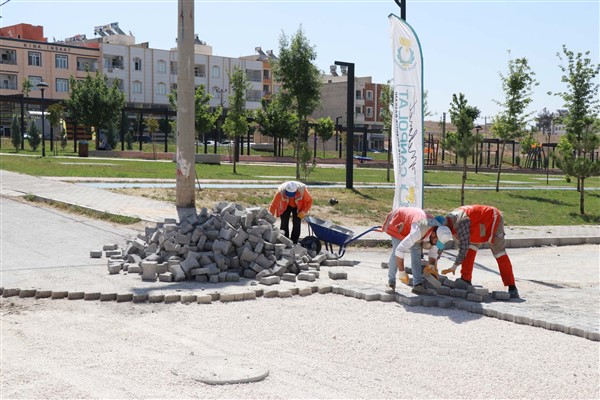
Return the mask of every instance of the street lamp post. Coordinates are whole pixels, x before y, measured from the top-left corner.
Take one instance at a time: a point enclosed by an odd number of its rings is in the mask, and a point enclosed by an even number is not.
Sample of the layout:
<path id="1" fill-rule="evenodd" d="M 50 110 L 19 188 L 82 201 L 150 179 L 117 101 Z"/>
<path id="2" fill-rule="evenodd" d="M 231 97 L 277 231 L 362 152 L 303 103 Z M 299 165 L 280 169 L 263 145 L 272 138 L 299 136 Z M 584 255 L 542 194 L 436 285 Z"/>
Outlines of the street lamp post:
<path id="1" fill-rule="evenodd" d="M 347 67 L 347 110 L 346 114 L 347 120 L 346 162 L 346 189 L 353 189 L 353 153 L 354 131 L 354 95 L 355 64 L 353 63 L 339 61 L 335 61 L 333 64 Z"/>
<path id="2" fill-rule="evenodd" d="M 48 89 L 48 85 L 45 81 L 40 81 L 36 86 L 37 88 L 41 90 L 42 111 L 41 115 L 42 127 L 42 157 L 45 157 L 46 154 L 45 149 L 45 121 L 44 117 L 45 111 L 44 92 L 47 87 Z"/>

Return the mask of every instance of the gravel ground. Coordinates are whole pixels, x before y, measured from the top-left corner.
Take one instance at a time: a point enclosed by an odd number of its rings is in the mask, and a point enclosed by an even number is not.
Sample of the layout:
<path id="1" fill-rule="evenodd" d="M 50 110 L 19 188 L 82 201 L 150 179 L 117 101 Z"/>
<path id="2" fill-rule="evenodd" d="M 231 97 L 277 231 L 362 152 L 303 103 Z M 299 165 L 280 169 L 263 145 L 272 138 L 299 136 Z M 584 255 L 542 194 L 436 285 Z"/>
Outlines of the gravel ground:
<path id="1" fill-rule="evenodd" d="M 457 310 L 402 306 L 394 303 L 368 302 L 331 294 L 310 296 L 205 305 L 191 304 L 145 304 L 1 298 L 1 399 L 138 398 L 199 398 L 210 399 L 233 398 L 271 399 L 292 398 L 369 398 L 529 398 L 600 399 L 599 365 L 600 343 L 544 329 L 520 325 Z M 251 362 L 269 370 L 269 375 L 263 381 L 245 384 L 211 386 L 192 379 L 202 367 L 193 367 L 195 361 L 213 357 Z"/>

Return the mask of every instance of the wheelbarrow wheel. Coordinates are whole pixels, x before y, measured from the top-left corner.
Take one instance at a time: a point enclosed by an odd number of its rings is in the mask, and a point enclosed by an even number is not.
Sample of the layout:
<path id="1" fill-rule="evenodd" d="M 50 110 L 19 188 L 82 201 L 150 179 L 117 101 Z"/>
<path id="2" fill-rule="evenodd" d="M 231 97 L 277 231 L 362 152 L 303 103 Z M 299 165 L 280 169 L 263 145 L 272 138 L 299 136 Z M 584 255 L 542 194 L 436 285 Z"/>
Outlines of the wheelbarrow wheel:
<path id="1" fill-rule="evenodd" d="M 313 236 L 307 236 L 300 241 L 300 245 L 308 250 L 310 250 L 314 251 L 318 254 L 320 253 L 322 246 L 321 242 L 317 237 Z"/>

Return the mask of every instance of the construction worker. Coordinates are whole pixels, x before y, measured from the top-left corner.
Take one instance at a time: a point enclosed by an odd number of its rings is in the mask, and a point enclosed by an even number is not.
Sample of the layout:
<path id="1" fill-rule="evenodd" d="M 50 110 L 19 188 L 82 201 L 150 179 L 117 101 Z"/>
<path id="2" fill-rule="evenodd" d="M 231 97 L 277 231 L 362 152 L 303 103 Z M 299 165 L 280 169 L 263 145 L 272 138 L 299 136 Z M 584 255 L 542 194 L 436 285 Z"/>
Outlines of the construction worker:
<path id="1" fill-rule="evenodd" d="M 507 286 L 511 298 L 520 298 L 516 286 L 511 262 L 506 252 L 506 247 L 503 215 L 496 207 L 482 205 L 465 205 L 457 208 L 444 217 L 435 217 L 451 229 L 453 236 L 457 239 L 459 246 L 459 252 L 452 267 L 441 272 L 445 274 L 449 272 L 455 273 L 456 268 L 461 264 L 461 280 L 471 285 L 473 268 L 477 252 L 483 243 L 488 243 L 498 265 L 503 284 Z"/>
<path id="2" fill-rule="evenodd" d="M 421 262 L 422 243 L 428 241 L 431 245 L 429 253 L 429 264 L 434 266 L 440 249 L 443 249 L 445 243 L 452 238 L 450 231 L 447 227 L 440 227 L 438 221 L 431 215 L 419 208 L 413 207 L 402 207 L 392 211 L 386 218 L 381 230 L 392 237 L 392 250 L 388 266 L 388 287 L 394 291 L 396 287 L 396 275 L 398 271 L 399 280 L 406 284 L 410 283 L 404 267 L 404 257 L 406 252 L 410 251 L 411 257 L 411 267 L 413 278 L 413 287 L 412 292 L 416 294 L 428 294 L 423 284 L 423 278 Z"/>
<path id="3" fill-rule="evenodd" d="M 268 210 L 276 217 L 280 217 L 281 221 L 280 229 L 283 230 L 285 236 L 289 238 L 296 244 L 299 238 L 301 230 L 301 221 L 309 211 L 313 202 L 312 198 L 305 184 L 295 181 L 289 181 L 281 184 L 278 188 Z M 289 231 L 289 222 L 290 214 L 292 217 L 292 227 L 291 238 Z"/>

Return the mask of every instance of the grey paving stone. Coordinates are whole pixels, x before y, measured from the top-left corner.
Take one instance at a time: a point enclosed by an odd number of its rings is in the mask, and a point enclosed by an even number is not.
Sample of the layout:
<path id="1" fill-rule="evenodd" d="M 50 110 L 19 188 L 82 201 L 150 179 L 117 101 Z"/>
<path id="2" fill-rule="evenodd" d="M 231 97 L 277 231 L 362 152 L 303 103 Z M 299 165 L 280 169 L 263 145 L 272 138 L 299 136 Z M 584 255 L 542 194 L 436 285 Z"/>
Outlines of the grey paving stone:
<path id="1" fill-rule="evenodd" d="M 84 294 L 84 300 L 90 301 L 95 300 L 99 300 L 101 296 L 101 293 L 99 292 L 87 292 L 85 293 Z"/>
<path id="2" fill-rule="evenodd" d="M 150 294 L 148 297 L 148 302 L 151 303 L 162 303 L 164 300 L 165 295 L 163 294 Z"/>
<path id="3" fill-rule="evenodd" d="M 510 295 L 508 292 L 502 291 L 493 291 L 492 294 L 493 298 L 497 300 L 510 300 Z"/>
<path id="4" fill-rule="evenodd" d="M 331 293 L 332 291 L 332 286 L 326 285 L 324 286 L 320 286 L 318 290 L 319 293 L 322 294 Z"/>
<path id="5" fill-rule="evenodd" d="M 6 298 L 9 297 L 18 296 L 20 291 L 20 289 L 16 288 L 4 288 L 3 291 L 2 296 Z"/>
<path id="6" fill-rule="evenodd" d="M 278 290 L 278 296 L 281 298 L 287 298 L 292 296 L 292 291 L 290 290 Z"/>
<path id="7" fill-rule="evenodd" d="M 392 293 L 380 293 L 380 301 L 385 302 L 390 302 L 394 301 L 394 294 Z"/>
<path id="8" fill-rule="evenodd" d="M 164 298 L 164 302 L 167 303 L 179 303 L 181 298 L 180 294 L 166 294 Z"/>
<path id="9" fill-rule="evenodd" d="M 244 300 L 252 300 L 256 299 L 257 295 L 256 291 L 247 291 L 242 293 L 243 299 Z"/>
<path id="10" fill-rule="evenodd" d="M 271 298 L 278 297 L 279 295 L 278 290 L 274 289 L 269 289 L 271 290 L 265 290 L 263 296 L 266 298 Z"/>
<path id="11" fill-rule="evenodd" d="M 220 301 L 225 303 L 226 302 L 231 302 L 235 301 L 235 294 L 233 293 L 221 293 L 220 297 Z"/>
<path id="12" fill-rule="evenodd" d="M 300 288 L 298 293 L 300 297 L 301 296 L 307 296 L 312 295 L 312 291 L 310 287 L 306 287 L 304 288 Z"/>
<path id="13" fill-rule="evenodd" d="M 143 303 L 147 301 L 148 301 L 148 294 L 133 294 L 132 298 L 132 302 L 135 303 Z"/>
<path id="14" fill-rule="evenodd" d="M 19 297 L 22 298 L 26 298 L 35 297 L 37 289 L 21 289 L 19 292 Z"/>
<path id="15" fill-rule="evenodd" d="M 117 293 L 101 293 L 100 300 L 101 301 L 115 301 L 117 298 Z"/>
<path id="16" fill-rule="evenodd" d="M 133 298 L 133 294 L 129 293 L 125 293 L 127 294 L 117 294 L 116 301 L 119 302 L 131 302 Z"/>
<path id="17" fill-rule="evenodd" d="M 76 300 L 83 299 L 84 297 L 84 292 L 76 291 L 72 292 L 69 292 L 68 295 L 68 299 L 71 300 Z"/>
<path id="18" fill-rule="evenodd" d="M 212 301 L 212 296 L 208 295 L 197 295 L 197 300 L 196 300 L 198 304 L 210 304 Z"/>
<path id="19" fill-rule="evenodd" d="M 68 297 L 68 292 L 66 291 L 53 291 L 52 294 L 51 298 L 54 299 L 62 299 Z"/>
<path id="20" fill-rule="evenodd" d="M 38 298 L 50 298 L 52 294 L 52 291 L 48 290 L 37 290 L 35 297 Z"/>

